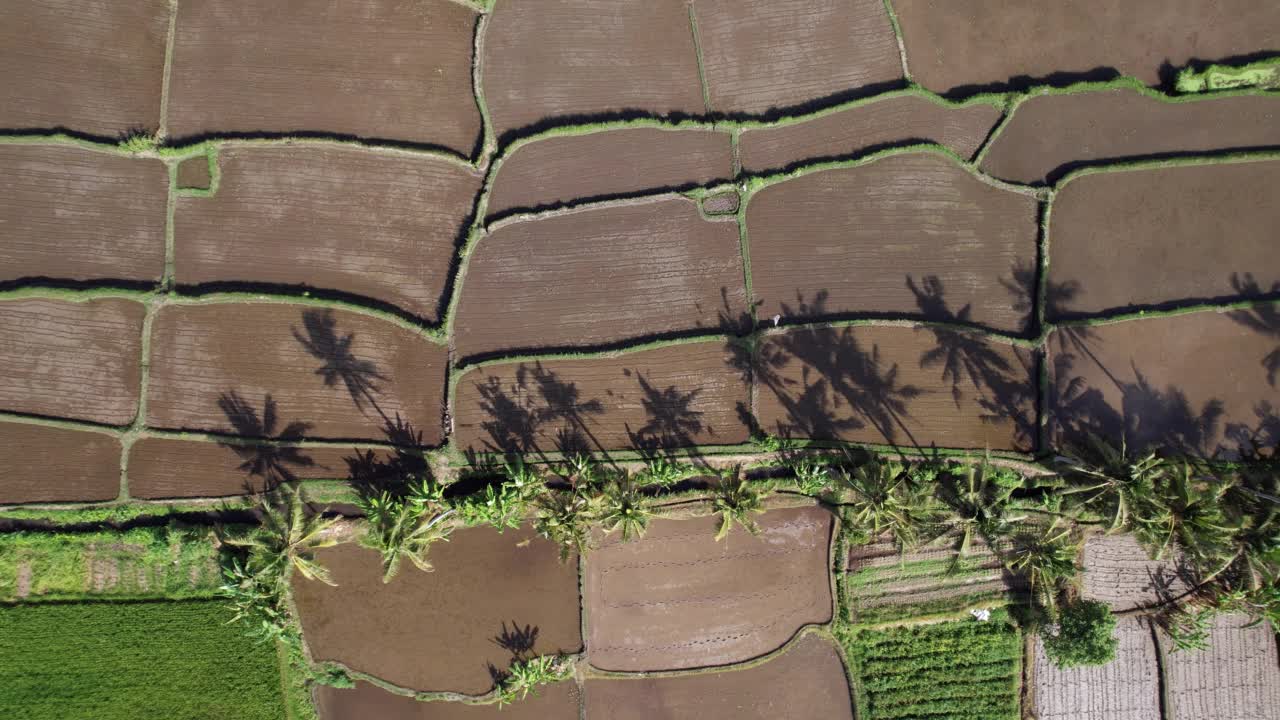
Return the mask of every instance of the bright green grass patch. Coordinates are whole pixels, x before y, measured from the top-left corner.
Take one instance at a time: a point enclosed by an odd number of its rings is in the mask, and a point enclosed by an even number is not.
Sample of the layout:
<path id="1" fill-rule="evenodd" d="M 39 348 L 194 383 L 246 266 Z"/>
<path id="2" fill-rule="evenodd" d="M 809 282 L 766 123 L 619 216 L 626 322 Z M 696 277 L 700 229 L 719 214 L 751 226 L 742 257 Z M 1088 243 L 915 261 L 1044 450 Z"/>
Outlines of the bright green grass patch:
<path id="1" fill-rule="evenodd" d="M 219 601 L 194 602 L 39 604 L 0 607 L 0 717 L 35 720 L 280 720 L 285 717 L 280 671 L 275 648 L 269 644 L 257 644 L 243 635 L 239 625 L 228 625 L 229 612 Z"/>
<path id="2" fill-rule="evenodd" d="M 1197 72 L 1192 68 L 1183 69 L 1177 77 L 1176 88 L 1179 93 L 1196 93 L 1248 87 L 1273 88 L 1280 87 L 1280 58 L 1271 58 L 1239 67 L 1212 65 L 1205 69 Z"/>
<path id="3" fill-rule="evenodd" d="M 850 662 L 850 671 L 856 682 L 860 719 L 873 720 L 934 716 L 958 719 L 1015 720 L 1020 717 L 1020 687 L 1022 647 L 1021 635 L 1004 611 L 993 611 L 989 622 L 967 620 L 876 629 L 844 628 L 839 633 Z"/>
<path id="4" fill-rule="evenodd" d="M 180 598 L 213 597 L 222 581 L 215 548 L 208 528 L 149 527 L 117 532 L 56 533 L 26 532 L 0 534 L 0 601 L 74 600 L 93 597 L 128 598 Z"/>

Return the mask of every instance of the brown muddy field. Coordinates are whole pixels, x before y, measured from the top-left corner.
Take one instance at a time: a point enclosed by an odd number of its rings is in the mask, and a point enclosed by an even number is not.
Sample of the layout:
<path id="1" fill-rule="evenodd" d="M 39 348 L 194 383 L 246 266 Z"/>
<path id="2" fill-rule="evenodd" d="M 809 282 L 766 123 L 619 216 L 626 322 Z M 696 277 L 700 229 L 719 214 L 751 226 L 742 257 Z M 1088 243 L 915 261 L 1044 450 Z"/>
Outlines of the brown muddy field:
<path id="1" fill-rule="evenodd" d="M 176 187 L 180 189 L 209 189 L 211 185 L 211 177 L 208 159 L 204 154 L 184 160 L 179 163 L 176 177 L 177 183 Z"/>
<path id="2" fill-rule="evenodd" d="M 1003 180 L 1032 184 L 1052 182 L 1074 166 L 1156 155 L 1204 153 L 1236 149 L 1256 149 L 1280 146 L 1280 97 L 1254 96 L 1208 98 L 1178 102 L 1163 101 L 1127 88 L 1067 95 L 1049 94 L 1035 96 L 1022 103 L 983 157 L 982 170 Z"/>
<path id="3" fill-rule="evenodd" d="M 608 357 L 547 360 L 482 366 L 463 375 L 457 382 L 453 409 L 456 446 L 465 451 L 534 452 L 538 451 L 616 449 L 653 446 L 730 445 L 747 441 L 749 433 L 738 410 L 749 402 L 748 388 L 735 355 L 721 342 L 680 344 Z"/>
<path id="4" fill-rule="evenodd" d="M 833 613 L 827 559 L 834 518 L 822 508 L 776 510 L 757 516 L 760 532 L 755 536 L 738 527 L 719 543 L 715 540 L 719 516 L 686 520 L 653 520 L 643 538 L 626 542 L 607 534 L 584 560 L 583 601 L 588 620 L 587 657 L 593 667 L 611 671 L 652 671 L 714 666 L 746 661 L 778 649 L 805 624 L 827 622 Z"/>
<path id="5" fill-rule="evenodd" d="M 429 556 L 436 570 L 426 574 L 407 562 L 390 584 L 383 584 L 379 554 L 351 543 L 320 551 L 317 559 L 332 572 L 337 588 L 298 578 L 294 581 L 294 596 L 308 645 L 314 660 L 334 660 L 398 685 L 424 691 L 451 691 L 478 696 L 494 686 L 489 666 L 505 671 L 512 659 L 513 646 L 533 655 L 579 652 L 581 645 L 577 558 L 560 564 L 556 545 L 535 535 L 528 527 L 501 533 L 486 527 L 456 530 L 447 542 L 433 545 Z"/>
<path id="6" fill-rule="evenodd" d="M 1119 618 L 1115 633 L 1119 643 L 1114 660 L 1106 665 L 1060 669 L 1048 659 L 1039 640 L 1035 642 L 1034 667 L 1034 713 L 1039 720 L 1148 720 L 1161 717 L 1160 672 L 1153 635 L 1146 619 L 1132 616 Z"/>
<path id="7" fill-rule="evenodd" d="M 982 86 L 1006 86 L 1014 77 L 1040 79 L 1056 75 L 1057 85 L 1073 76 L 1083 79 L 1089 72 L 1109 69 L 1153 86 L 1159 83 L 1164 65 L 1179 68 L 1192 60 L 1211 61 L 1278 49 L 1275 29 L 1280 23 L 1280 6 L 1271 0 L 1240 0 L 1230 3 L 1207 3 L 1196 0 L 1130 0 L 1126 2 L 1094 0 L 1084 3 L 1047 3 L 1036 0 L 977 0 L 961 3 L 944 0 L 895 0 L 893 7 L 898 18 L 913 79 L 934 92 L 970 92 Z"/>
<path id="8" fill-rule="evenodd" d="M 557 206 L 588 198 L 599 198 L 707 184 L 733 177 L 733 158 L 729 133 L 696 129 L 679 130 L 638 127 L 543 139 L 520 147 L 504 160 L 494 181 L 488 202 L 489 216 L 501 216 L 515 211 Z"/>
<path id="9" fill-rule="evenodd" d="M 1084 545 L 1082 595 L 1087 598 L 1104 602 L 1117 612 L 1155 605 L 1167 599 L 1180 598 L 1189 590 L 1187 568 L 1174 556 L 1154 561 L 1133 535 L 1101 535 L 1090 538 Z"/>
<path id="10" fill-rule="evenodd" d="M 1172 652 L 1166 639 L 1160 640 L 1166 678 L 1167 716 L 1174 720 L 1228 720 L 1238 718 L 1273 720 L 1280 717 L 1280 665 L 1277 660 L 1277 641 L 1272 629 L 1265 623 L 1249 627 L 1252 619 L 1242 615 L 1220 615 L 1214 619 L 1206 650 Z"/>
<path id="11" fill-rule="evenodd" d="M 356 458 L 356 449 L 336 447 L 282 447 L 146 437 L 135 442 L 130 449 L 127 474 L 128 489 L 130 497 L 150 499 L 219 497 L 249 494 L 288 480 L 341 479 L 348 477 L 347 458 Z"/>
<path id="12" fill-rule="evenodd" d="M 496 0 L 485 34 L 482 65 L 484 93 L 497 136 L 553 117 L 615 115 L 629 110 L 648 114 L 701 114 L 706 111 L 686 0 L 656 0 L 620 3 L 615 0 Z"/>
<path id="13" fill-rule="evenodd" d="M 130 424 L 137 411 L 141 378 L 140 365 L 142 324 L 145 311 L 143 304 L 121 299 L 102 299 L 80 302 L 45 299 L 19 299 L 0 302 L 0 367 L 5 369 L 0 381 L 0 410 L 82 420 L 113 425 Z"/>
<path id="14" fill-rule="evenodd" d="M 0 282 L 28 278 L 51 278 L 80 281 L 106 279 L 149 282 L 159 281 L 164 270 L 166 208 L 169 179 L 167 168 L 159 160 L 135 159 L 69 146 L 39 145 L 0 145 L 0 227 L 4 227 L 4 238 L 0 245 Z"/>
<path id="15" fill-rule="evenodd" d="M 1056 196 L 1050 218 L 1050 315 L 1070 315 L 1188 300 L 1255 296 L 1280 291 L 1280 263 L 1275 262 L 1276 228 L 1280 226 L 1280 204 L 1274 202 L 1274 189 L 1280 182 L 1280 160 L 1174 167 L 1088 174 L 1069 181 Z"/>
<path id="16" fill-rule="evenodd" d="M 164 307 L 154 320 L 147 420 L 149 427 L 208 430 L 252 437 L 270 437 L 386 440 L 385 421 L 399 416 L 422 433 L 421 444 L 440 444 L 447 350 L 396 324 L 362 314 L 283 303 L 238 303 Z"/>
<path id="17" fill-rule="evenodd" d="M 883 3 L 878 0 L 695 0 L 691 3 L 696 21 L 698 42 L 712 111 L 729 114 L 760 113 L 901 80 L 902 70 L 897 42 Z"/>
<path id="18" fill-rule="evenodd" d="M 435 321 L 457 241 L 464 232 L 482 176 L 447 160 L 404 153 L 312 144 L 308 145 L 242 145 L 223 150 L 219 156 L 220 184 L 215 197 L 179 197 L 175 219 L 176 279 L 181 285 L 241 281 L 307 286 L 349 293 L 388 303 L 429 321 Z"/>
<path id="19" fill-rule="evenodd" d="M 1089 432 L 1105 437 L 1125 436 L 1130 450 L 1147 448 L 1179 449 L 1206 456 L 1217 454 L 1229 458 L 1258 445 L 1265 449 L 1277 445 L 1280 388 L 1268 383 L 1268 363 L 1275 365 L 1280 354 L 1280 321 L 1273 306 L 1223 313 L 1208 311 L 1168 317 L 1130 320 L 1085 328 L 1069 326 L 1055 330 L 1048 342 L 1050 369 L 1050 426 L 1059 447 L 1085 441 Z"/>
<path id="20" fill-rule="evenodd" d="M 367 682 L 357 682 L 355 688 L 349 690 L 317 685 L 314 695 L 321 720 L 580 720 L 580 703 L 577 685 L 572 680 L 540 686 L 526 698 L 500 708 L 497 704 L 471 705 L 459 702 L 423 702 L 391 693 Z"/>
<path id="21" fill-rule="evenodd" d="M 1035 410 L 1035 361 L 1030 352 L 990 340 L 979 334 L 940 328 L 889 326 L 856 326 L 782 331 L 766 335 L 757 364 L 756 414 L 764 431 L 784 437 L 803 437 L 919 447 L 937 447 L 1028 451 L 1034 446 Z"/>
<path id="22" fill-rule="evenodd" d="M 990 187 L 940 155 L 924 153 L 889 157 L 858 167 L 821 171 L 765 188 L 750 199 L 746 212 L 753 290 L 762 319 L 778 315 L 790 321 L 848 314 L 890 314 L 969 323 L 1018 332 L 1030 322 L 1030 286 L 1020 280 L 1020 269 L 1030 270 L 1036 258 L 1037 202 L 1032 198 Z"/>
<path id="23" fill-rule="evenodd" d="M 613 720 L 775 720 L 779 717 L 809 720 L 853 720 L 848 683 L 841 660 L 832 642 L 814 634 L 807 634 L 780 655 L 755 667 L 739 670 L 692 674 L 675 677 L 643 677 L 620 679 L 588 679 L 584 687 L 585 716 L 590 719 L 605 718 Z"/>
<path id="24" fill-rule="evenodd" d="M 372 0 L 360 3 L 317 3 L 300 0 L 229 5 L 211 0 L 191 0 L 179 4 L 168 110 L 169 133 L 179 139 L 211 133 L 282 133 L 313 131 L 443 146 L 465 156 L 471 154 L 480 132 L 480 116 L 472 92 L 471 63 L 476 12 L 460 3 L 438 0 L 405 3 L 394 0 Z"/>
<path id="25" fill-rule="evenodd" d="M 809 160 L 851 156 L 877 148 L 919 142 L 932 142 L 947 146 L 963 158 L 971 158 L 1002 115 L 993 105 L 981 103 L 958 107 L 949 106 L 916 96 L 906 95 L 867 103 L 804 121 L 773 126 L 747 129 L 740 135 L 739 148 L 743 170 L 758 173 L 786 168 Z"/>
<path id="26" fill-rule="evenodd" d="M 599 346 L 652 335 L 699 329 L 716 330 L 726 315 L 735 322 L 747 310 L 737 224 L 703 220 L 694 201 L 667 195 L 643 200 L 623 202 L 499 224 L 477 244 L 466 271 L 454 326 L 454 341 L 460 359 L 519 349 Z"/>
<path id="27" fill-rule="evenodd" d="M 121 448 L 116 438 L 104 433 L 71 430 L 24 423 L 0 422 L 0 466 L 5 469 L 4 481 L 0 485 L 0 504 L 43 502 L 87 502 L 113 500 L 118 496 L 120 487 L 119 463 Z"/>
<path id="28" fill-rule="evenodd" d="M 167 0 L 86 3 L 81 0 L 42 0 L 38 2 L 7 2 L 0 4 L 0 76 L 4 76 L 4 101 L 0 103 L 0 128 L 64 128 L 114 140 L 118 135 L 138 131 L 153 132 L 159 126 L 166 40 L 170 12 Z"/>

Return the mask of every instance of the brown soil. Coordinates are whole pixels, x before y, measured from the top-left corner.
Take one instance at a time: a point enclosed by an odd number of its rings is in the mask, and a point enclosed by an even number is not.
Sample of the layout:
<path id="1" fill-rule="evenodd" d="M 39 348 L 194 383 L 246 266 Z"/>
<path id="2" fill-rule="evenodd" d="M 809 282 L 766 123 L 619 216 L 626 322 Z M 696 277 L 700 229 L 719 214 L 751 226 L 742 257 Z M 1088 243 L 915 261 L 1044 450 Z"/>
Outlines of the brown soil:
<path id="1" fill-rule="evenodd" d="M 19 561 L 17 567 L 15 585 L 15 598 L 20 599 L 27 598 L 30 594 L 32 586 L 32 568 L 29 560 Z"/>
<path id="2" fill-rule="evenodd" d="M 456 348 L 461 358 L 518 349 L 596 346 L 661 333 L 717 328 L 726 314 L 735 321 L 746 311 L 743 271 L 736 224 L 702 220 L 695 202 L 672 195 L 573 211 L 561 214 L 500 224 L 478 243 L 467 269 L 454 326 Z"/>
<path id="3" fill-rule="evenodd" d="M 1035 716 L 1041 720 L 1148 720 L 1161 716 L 1159 693 L 1159 669 L 1154 641 L 1146 619 L 1126 616 L 1118 621 L 1115 634 L 1119 641 L 1115 660 L 1105 665 L 1062 669 L 1049 660 L 1044 652 L 1042 643 L 1035 641 L 1034 667 L 1035 689 Z"/>
<path id="4" fill-rule="evenodd" d="M 1274 308 L 1264 307 L 1227 313 L 1204 312 L 1168 317 L 1141 319 L 1089 327 L 1067 327 L 1056 330 L 1049 340 L 1051 379 L 1050 422 L 1059 447 L 1084 442 L 1090 432 L 1106 438 L 1125 438 L 1129 449 L 1157 448 L 1231 457 L 1255 443 L 1273 449 L 1280 441 L 1277 413 L 1280 406 L 1280 388 L 1266 382 L 1268 360 L 1280 356 Z"/>
<path id="5" fill-rule="evenodd" d="M 0 467 L 4 468 L 4 481 L 0 485 L 0 504 L 12 504 L 42 502 L 90 502 L 111 500 L 118 496 L 120 483 L 119 460 L 121 449 L 117 440 L 107 434 L 71 430 L 24 423 L 0 423 Z"/>
<path id="6" fill-rule="evenodd" d="M 1172 720 L 1234 720 L 1240 718 L 1275 720 L 1280 717 L 1280 665 L 1277 660 L 1277 644 L 1273 628 L 1266 622 L 1250 627 L 1251 619 L 1241 615 L 1225 615 L 1216 617 L 1208 641 L 1208 650 L 1173 652 L 1169 643 L 1162 639 L 1160 649 L 1165 669 L 1168 717 Z"/>
<path id="7" fill-rule="evenodd" d="M 830 642 L 816 635 L 807 635 L 781 655 L 750 669 L 657 678 L 591 679 L 586 681 L 584 691 L 587 718 L 608 718 L 612 720 L 774 720 L 778 718 L 821 718 L 825 720 L 852 720 L 849 686 L 839 655 Z"/>
<path id="8" fill-rule="evenodd" d="M 1029 275 L 1036 259 L 1037 202 L 1032 198 L 999 190 L 981 182 L 946 158 L 929 153 L 886 157 L 865 166 L 819 172 L 768 187 L 751 198 L 746 211 L 753 289 L 761 318 L 779 315 L 788 320 L 855 314 L 890 314 L 975 323 L 1010 331 L 1022 331 L 1030 321 Z"/>
<path id="9" fill-rule="evenodd" d="M 464 231 L 482 177 L 449 161 L 419 155 L 320 145 L 241 146 L 223 150 L 218 161 L 222 177 L 215 197 L 179 197 L 175 221 L 176 275 L 179 284 L 240 281 L 302 285 L 360 295 L 394 305 L 432 322 L 436 319 L 456 243 Z"/>
<path id="10" fill-rule="evenodd" d="M 1180 598 L 1188 591 L 1187 570 L 1177 560 L 1154 561 L 1133 535 L 1112 535 L 1091 537 L 1084 546 L 1084 569 L 1082 593 L 1086 598 L 1106 602 L 1115 612 L 1154 605 L 1166 599 Z"/>
<path id="11" fill-rule="evenodd" d="M 316 686 L 315 696 L 321 720 L 578 720 L 580 714 L 578 689 L 572 681 L 540 686 L 526 698 L 500 708 L 497 704 L 471 705 L 460 702 L 423 702 L 391 693 L 369 683 L 358 682 L 354 689 L 346 690 L 323 686 Z"/>
<path id="12" fill-rule="evenodd" d="M 1014 591 L 1020 583 L 1005 571 L 1000 560 L 980 537 L 973 539 L 960 571 L 954 574 L 943 568 L 929 575 L 897 574 L 894 569 L 910 570 L 909 563 L 953 560 L 957 557 L 959 537 L 950 534 L 927 546 L 902 554 L 893 543 L 887 540 L 853 548 L 848 559 L 848 567 L 851 573 L 874 570 L 878 581 L 870 584 L 850 584 L 849 590 L 855 609 L 876 607 L 918 605 L 950 598 L 961 599 L 987 593 L 998 600 L 1002 595 Z"/>
<path id="13" fill-rule="evenodd" d="M 422 433 L 422 444 L 435 445 L 441 442 L 446 349 L 390 322 L 357 313 L 277 303 L 241 303 L 165 307 L 154 320 L 147 422 L 153 427 L 231 432 L 247 436 L 385 440 L 385 418 L 402 418 Z M 220 399 L 231 400 L 239 398 L 230 414 L 220 406 Z M 268 405 L 274 418 L 267 421 Z"/>
<path id="14" fill-rule="evenodd" d="M 759 113 L 778 108 L 786 108 L 901 79 L 902 70 L 897 43 L 882 1 L 874 0 L 694 0 L 694 6 L 703 66 L 712 110 L 723 113 Z"/>
<path id="15" fill-rule="evenodd" d="M 0 104 L 0 128 L 62 128 L 110 138 L 136 131 L 154 132 L 159 124 L 166 38 L 169 22 L 169 3 L 164 0 L 86 3 L 81 0 L 43 0 L 39 2 L 7 2 L 0 5 L 0 75 L 5 78 L 4 102 Z"/>
<path id="16" fill-rule="evenodd" d="M 723 342 L 674 345 L 611 357 L 550 360 L 483 366 L 459 378 L 453 407 L 457 447 L 466 450 L 514 452 L 597 449 L 617 449 L 654 444 L 668 447 L 738 444 L 749 438 L 738 408 L 748 405 L 748 388 Z"/>
<path id="17" fill-rule="evenodd" d="M 1022 103 L 983 159 L 982 169 L 995 177 L 1022 183 L 1050 183 L 1072 166 L 1120 159 L 1174 153 L 1186 154 L 1236 149 L 1280 146 L 1280 98 L 1261 96 L 1226 97 L 1174 103 L 1160 101 L 1129 89 L 1115 89 L 1089 93 L 1035 96 Z"/>
<path id="18" fill-rule="evenodd" d="M 827 622 L 831 617 L 831 597 L 828 573 L 828 548 L 833 525 L 831 514 L 817 507 L 774 511 L 758 516 L 760 534 L 753 536 L 739 527 L 718 543 L 714 538 L 720 518 L 652 521 L 643 538 L 626 543 L 615 535 L 606 536 L 585 560 L 583 586 L 588 632 L 588 659 L 594 668 L 613 671 L 652 671 L 714 666 L 741 662 L 778 649 L 805 624 Z"/>
<path id="19" fill-rule="evenodd" d="M 505 671 L 511 660 L 511 651 L 499 646 L 498 637 L 531 627 L 537 630 L 531 654 L 575 653 L 581 649 L 577 559 L 559 563 L 557 547 L 526 528 L 499 533 L 489 528 L 456 530 L 448 542 L 435 544 L 429 553 L 435 572 L 425 573 L 406 562 L 393 582 L 383 585 L 379 554 L 350 543 L 319 552 L 319 561 L 331 570 L 338 587 L 295 578 L 294 594 L 307 641 L 315 660 L 336 660 L 397 685 L 422 690 L 483 694 L 494 685 L 487 664 Z"/>
<path id="20" fill-rule="evenodd" d="M 229 444 L 150 437 L 138 440 L 131 446 L 128 468 L 128 489 L 131 497 L 150 499 L 235 496 L 261 491 L 269 476 L 272 484 L 291 476 L 301 480 L 346 478 L 348 474 L 347 458 L 355 457 L 356 451 L 350 448 L 328 447 L 301 447 L 235 446 Z M 386 455 L 385 451 L 377 451 L 379 456 Z"/>
<path id="21" fill-rule="evenodd" d="M 67 146 L 35 145 L 0 145 L 0 226 L 4 227 L 4 242 L 0 244 L 0 282 L 28 278 L 49 278 L 79 280 L 159 281 L 164 269 L 166 206 L 169 180 L 166 166 L 158 160 L 129 158 Z"/>
<path id="22" fill-rule="evenodd" d="M 1275 30 L 1280 19 L 1280 7 L 1270 0 L 1242 0 L 1232 3 L 1205 3 L 1194 0 L 1132 0 L 1128 2 L 1046 3 L 1035 0 L 977 0 L 961 3 L 938 0 L 895 0 L 893 6 L 901 27 L 910 70 L 914 81 L 933 91 L 971 90 L 973 86 L 1004 85 L 1014 78 L 1050 78 L 1058 84 L 1107 67 L 1151 85 L 1160 83 L 1162 66 L 1183 67 L 1191 60 L 1211 61 L 1277 49 Z"/>
<path id="23" fill-rule="evenodd" d="M 177 187 L 184 189 L 209 189 L 211 184 L 211 178 L 208 159 L 206 155 L 201 155 L 186 159 L 179 163 L 177 174 Z"/>
<path id="24" fill-rule="evenodd" d="M 142 304 L 120 299 L 103 299 L 79 302 L 44 299 L 19 299 L 0 302 L 0 367 L 6 369 L 0 381 L 0 409 L 11 411 L 121 425 L 131 422 L 136 414 L 140 383 L 141 328 L 145 309 Z"/>
<path id="25" fill-rule="evenodd" d="M 706 197 L 702 200 L 702 210 L 705 214 L 714 215 L 732 214 L 737 212 L 740 206 L 740 196 L 736 191 L 720 192 Z"/>
<path id="26" fill-rule="evenodd" d="M 674 130 L 640 127 L 544 139 L 521 147 L 503 161 L 489 198 L 488 211 L 492 215 L 566 204 L 587 198 L 597 198 L 708 184 L 733 177 L 733 162 L 729 134 L 720 132 L 694 129 Z"/>
<path id="27" fill-rule="evenodd" d="M 768 335 L 763 344 L 757 377 L 759 385 L 756 411 L 764 431 L 778 435 L 910 446 L 1031 450 L 1035 425 L 1035 361 L 1029 352 L 962 331 L 891 326 L 856 326 L 785 331 Z"/>
<path id="28" fill-rule="evenodd" d="M 1280 182 L 1280 160 L 1245 163 L 1191 166 L 1091 174 L 1069 181 L 1056 196 L 1050 216 L 1050 309 L 1053 314 L 1088 313 L 1183 300 L 1235 296 L 1249 297 L 1280 290 L 1280 265 L 1275 262 L 1275 229 L 1280 226 L 1280 204 L 1274 203 L 1274 189 Z"/>
<path id="29" fill-rule="evenodd" d="M 168 113 L 170 135 L 181 138 L 211 133 L 284 133 L 312 131 L 440 145 L 469 156 L 480 133 L 480 116 L 472 92 L 471 63 L 476 12 L 461 3 L 439 0 L 406 3 L 393 0 L 318 5 L 301 0 L 228 6 L 212 0 L 193 0 L 179 4 Z"/>
<path id="30" fill-rule="evenodd" d="M 741 162 L 744 170 L 757 173 L 782 169 L 813 159 L 852 156 L 871 149 L 915 142 L 932 142 L 947 146 L 964 158 L 972 157 L 1001 116 L 1001 111 L 991 105 L 979 103 L 962 107 L 953 107 L 914 96 L 908 95 L 880 100 L 801 122 L 745 130 L 740 137 Z"/>
<path id="31" fill-rule="evenodd" d="M 694 42 L 686 0 L 657 0 L 622 3 L 611 0 L 497 0 L 484 37 L 483 82 L 485 98 L 498 135 L 555 117 L 590 116 L 638 111 L 650 114 L 701 114 L 705 111 Z"/>

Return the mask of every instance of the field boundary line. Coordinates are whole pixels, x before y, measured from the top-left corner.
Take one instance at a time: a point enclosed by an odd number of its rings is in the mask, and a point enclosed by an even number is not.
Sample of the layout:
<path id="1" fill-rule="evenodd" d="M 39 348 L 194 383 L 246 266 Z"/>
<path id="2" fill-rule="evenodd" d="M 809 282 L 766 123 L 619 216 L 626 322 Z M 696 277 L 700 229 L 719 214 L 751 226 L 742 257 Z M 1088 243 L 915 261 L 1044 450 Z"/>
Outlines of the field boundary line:
<path id="1" fill-rule="evenodd" d="M 700 35 L 696 17 L 696 3 L 690 0 L 687 3 L 687 9 L 701 93 L 706 114 L 711 115 L 712 111 L 709 86 L 707 81 Z"/>
<path id="2" fill-rule="evenodd" d="M 156 136 L 162 140 L 167 137 L 168 127 L 168 108 L 170 100 L 170 90 L 172 78 L 173 58 L 176 39 L 176 26 L 179 4 L 179 0 L 168 0 L 169 14 L 163 65 L 159 120 Z"/>
<path id="3" fill-rule="evenodd" d="M 579 665 L 584 679 L 634 680 L 688 677 L 749 670 L 763 665 L 785 654 L 809 636 L 813 635 L 832 643 L 837 642 L 831 628 L 832 622 L 825 623 L 808 623 L 801 625 L 780 647 L 742 661 L 718 665 L 710 665 L 671 670 L 635 671 L 616 671 L 601 669 L 594 666 L 584 656 Z"/>
<path id="4" fill-rule="evenodd" d="M 1007 100 L 1001 117 L 991 129 L 988 134 L 970 160 L 974 166 L 980 169 L 991 148 L 1013 120 L 1015 114 L 1021 105 L 1029 96 L 1025 95 L 1014 95 Z"/>
<path id="5" fill-rule="evenodd" d="M 903 77 L 908 82 L 914 84 L 910 73 L 907 53 L 904 38 L 899 20 L 890 0 L 883 0 L 883 5 L 894 35 L 898 49 Z"/>

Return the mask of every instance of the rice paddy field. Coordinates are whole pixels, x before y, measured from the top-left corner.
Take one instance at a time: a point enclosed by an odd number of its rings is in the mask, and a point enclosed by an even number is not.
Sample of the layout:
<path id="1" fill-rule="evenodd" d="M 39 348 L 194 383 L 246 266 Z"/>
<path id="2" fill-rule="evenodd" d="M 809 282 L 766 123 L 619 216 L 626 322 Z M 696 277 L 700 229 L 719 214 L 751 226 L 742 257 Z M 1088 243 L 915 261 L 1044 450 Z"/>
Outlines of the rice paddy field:
<path id="1" fill-rule="evenodd" d="M 365 720 L 662 718 L 1278 720 L 1276 627 L 1246 613 L 1277 615 L 1274 498 L 1280 494 L 1280 202 L 1280 5 L 1271 0 L 1084 0 L 1072 4 L 1024 0 L 284 0 L 272 1 L 0 2 L 0 718 Z M 1044 639 L 1060 629 L 1050 600 L 1100 602 L 1117 620 L 1115 660 L 1082 668 L 1058 667 Z M 1148 452 L 1157 457 L 1146 498 L 1111 502 Z M 1099 442 L 1121 459 L 1089 475 Z"/>

